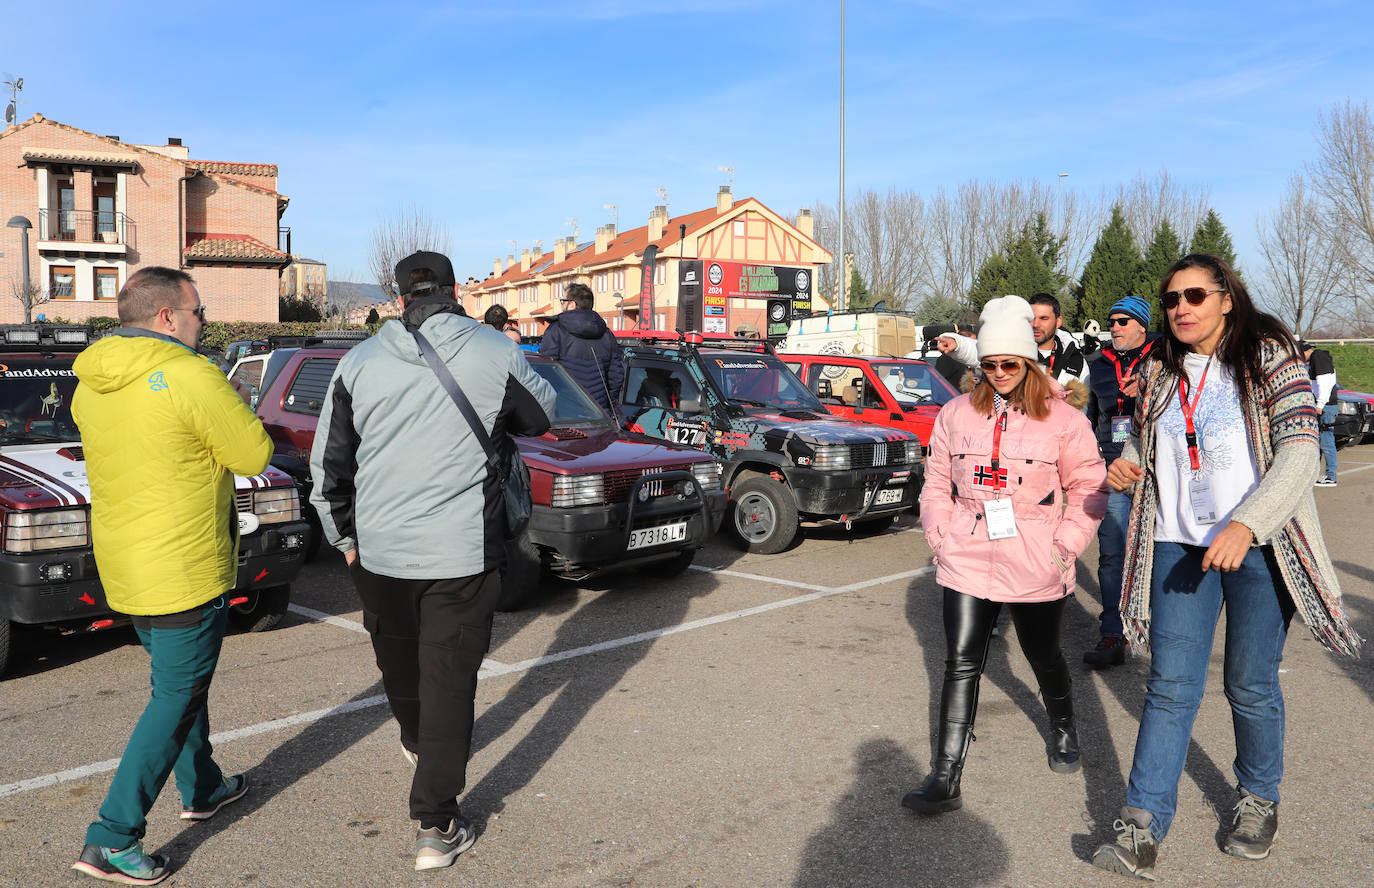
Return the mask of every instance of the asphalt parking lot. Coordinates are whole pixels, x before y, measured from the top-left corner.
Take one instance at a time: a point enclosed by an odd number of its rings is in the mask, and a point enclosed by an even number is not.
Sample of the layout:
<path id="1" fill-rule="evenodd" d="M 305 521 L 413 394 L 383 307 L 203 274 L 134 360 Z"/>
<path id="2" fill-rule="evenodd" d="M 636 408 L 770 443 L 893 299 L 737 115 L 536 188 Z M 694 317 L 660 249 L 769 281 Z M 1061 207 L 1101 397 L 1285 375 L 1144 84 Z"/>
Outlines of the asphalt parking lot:
<path id="1" fill-rule="evenodd" d="M 249 772 L 251 795 L 204 824 L 182 824 L 174 786 L 165 790 L 151 815 L 146 847 L 174 858 L 173 886 L 465 885 L 469 886 L 1105 886 L 1130 884 L 1086 863 L 1122 804 L 1147 666 L 1144 659 L 1095 675 L 1078 658 L 1096 640 L 1095 549 L 1079 561 L 1080 590 L 1066 617 L 1066 651 L 1073 668 L 1085 769 L 1061 776 L 1045 767 L 1043 710 L 1013 632 L 994 644 L 965 777 L 963 811 L 920 819 L 897 804 L 925 773 L 944 652 L 939 603 L 926 545 L 912 517 L 887 532 L 853 539 L 838 529 L 811 530 L 802 544 L 779 556 L 745 556 L 721 539 L 700 554 L 696 569 L 671 584 L 622 573 L 579 587 L 560 585 L 527 612 L 500 615 L 478 698 L 475 746 L 463 808 L 481 828 L 479 841 L 451 870 L 413 873 L 413 825 L 405 814 L 409 776 L 341 559 L 331 554 L 309 566 L 295 589 L 293 612 L 276 632 L 228 637 L 210 699 L 217 757 L 226 770 Z M 1295 622 L 1284 663 L 1289 739 L 1278 845 L 1268 862 L 1241 862 L 1219 853 L 1220 820 L 1235 802 L 1230 718 L 1219 683 L 1220 647 L 1180 790 L 1180 811 L 1158 864 L 1160 881 L 1181 886 L 1374 885 L 1374 744 L 1374 667 L 1329 655 Z M 146 659 L 129 631 L 48 642 L 28 636 L 0 697 L 0 885 L 51 886 L 94 884 L 69 870 L 147 693 Z M 1316 491 L 1329 546 L 1360 634 L 1374 637 L 1374 445 L 1342 450 L 1340 488 Z"/>

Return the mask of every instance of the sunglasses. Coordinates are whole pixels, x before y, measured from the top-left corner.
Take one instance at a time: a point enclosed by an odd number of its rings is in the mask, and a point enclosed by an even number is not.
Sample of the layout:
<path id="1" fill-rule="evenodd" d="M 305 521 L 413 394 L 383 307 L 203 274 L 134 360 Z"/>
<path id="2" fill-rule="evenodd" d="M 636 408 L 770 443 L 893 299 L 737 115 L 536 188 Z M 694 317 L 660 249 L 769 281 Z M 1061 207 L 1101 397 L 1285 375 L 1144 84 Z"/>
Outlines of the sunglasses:
<path id="1" fill-rule="evenodd" d="M 169 307 L 174 311 L 189 311 L 196 315 L 203 324 L 206 320 L 206 309 L 204 303 L 194 308 L 174 307 Z"/>
<path id="2" fill-rule="evenodd" d="M 1001 373 L 1005 375 L 1011 375 L 1018 371 L 1022 366 L 1022 362 L 1018 360 L 999 361 L 985 360 L 980 362 L 979 366 L 985 374 L 990 374 L 1000 369 Z"/>
<path id="3" fill-rule="evenodd" d="M 1109 318 L 1109 326 L 1120 326 L 1124 327 L 1133 319 L 1128 317 L 1118 317 L 1114 318 Z M 1176 304 L 1176 298 L 1175 301 Z"/>
<path id="4" fill-rule="evenodd" d="M 1166 311 L 1176 309 L 1181 299 L 1186 299 L 1189 304 L 1195 306 L 1202 304 L 1209 294 L 1226 292 L 1224 288 L 1220 289 L 1207 290 L 1200 287 L 1193 287 L 1178 291 L 1170 291 L 1163 294 L 1160 298 L 1161 304 Z"/>

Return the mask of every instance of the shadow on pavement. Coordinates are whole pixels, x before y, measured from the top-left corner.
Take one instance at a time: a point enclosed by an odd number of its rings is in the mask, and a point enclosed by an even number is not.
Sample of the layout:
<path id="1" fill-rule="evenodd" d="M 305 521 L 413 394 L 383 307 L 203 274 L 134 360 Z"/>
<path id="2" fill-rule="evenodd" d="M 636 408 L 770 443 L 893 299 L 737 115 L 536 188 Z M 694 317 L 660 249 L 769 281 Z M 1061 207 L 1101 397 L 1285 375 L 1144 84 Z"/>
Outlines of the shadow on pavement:
<path id="1" fill-rule="evenodd" d="M 1005 843 L 991 826 L 965 810 L 927 818 L 906 812 L 898 803 L 908 787 L 898 783 L 919 768 L 894 740 L 876 737 L 861 744 L 854 754 L 854 781 L 835 804 L 828 822 L 809 838 L 793 884 L 798 888 L 861 888 L 925 885 L 961 888 L 1003 884 L 1009 858 Z"/>

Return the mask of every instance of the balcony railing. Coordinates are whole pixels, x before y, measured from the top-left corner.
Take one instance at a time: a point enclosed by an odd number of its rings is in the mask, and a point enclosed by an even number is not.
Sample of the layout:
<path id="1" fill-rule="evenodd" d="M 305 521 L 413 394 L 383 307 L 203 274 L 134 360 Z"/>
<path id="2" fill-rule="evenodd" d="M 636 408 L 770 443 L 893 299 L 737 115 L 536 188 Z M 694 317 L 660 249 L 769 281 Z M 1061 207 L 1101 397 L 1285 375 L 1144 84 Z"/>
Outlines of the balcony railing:
<path id="1" fill-rule="evenodd" d="M 118 244 L 125 245 L 129 243 L 133 225 L 125 213 L 110 211 L 87 211 L 44 209 L 39 211 L 39 240 L 47 241 Z"/>

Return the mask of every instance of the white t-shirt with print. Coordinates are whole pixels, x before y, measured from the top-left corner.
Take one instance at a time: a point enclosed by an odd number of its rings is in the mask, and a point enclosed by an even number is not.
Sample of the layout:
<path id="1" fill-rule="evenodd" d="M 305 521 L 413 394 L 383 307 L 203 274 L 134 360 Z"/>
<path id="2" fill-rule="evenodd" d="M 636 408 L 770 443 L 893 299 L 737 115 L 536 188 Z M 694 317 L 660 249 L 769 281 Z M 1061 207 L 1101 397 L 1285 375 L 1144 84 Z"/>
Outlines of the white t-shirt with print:
<path id="1" fill-rule="evenodd" d="M 1155 468 L 1160 493 L 1154 540 L 1205 546 L 1229 523 L 1233 510 L 1259 485 L 1257 466 L 1248 443 L 1238 388 L 1233 374 L 1213 358 L 1193 417 L 1199 445 L 1200 470 L 1192 470 L 1185 434 L 1186 426 L 1176 391 L 1155 428 Z M 1201 525 L 1195 521 L 1188 481 L 1195 478 L 1208 481 L 1218 517 L 1217 523 Z M 1188 396 L 1191 403 L 1210 357 L 1191 353 L 1184 356 L 1184 366 L 1189 378 Z"/>

